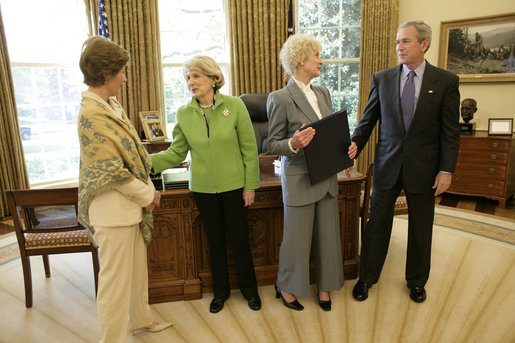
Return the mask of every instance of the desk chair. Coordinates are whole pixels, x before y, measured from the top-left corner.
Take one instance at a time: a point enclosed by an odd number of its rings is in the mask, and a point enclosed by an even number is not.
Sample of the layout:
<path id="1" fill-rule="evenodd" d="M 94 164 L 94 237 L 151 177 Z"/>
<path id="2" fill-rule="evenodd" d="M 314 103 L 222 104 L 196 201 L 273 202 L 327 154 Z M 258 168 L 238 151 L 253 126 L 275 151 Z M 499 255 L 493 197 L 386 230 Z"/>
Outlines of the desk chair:
<path id="1" fill-rule="evenodd" d="M 98 287 L 98 280 L 99 264 L 97 250 L 90 242 L 85 228 L 78 223 L 77 217 L 78 188 L 37 189 L 21 190 L 6 190 L 19 247 L 24 278 L 26 307 L 31 308 L 33 303 L 30 256 L 42 255 L 46 277 L 50 277 L 50 269 L 48 255 L 53 254 L 83 252 L 91 252 L 92 256 L 95 282 L 95 295 Z"/>
<path id="2" fill-rule="evenodd" d="M 255 93 L 251 94 L 244 94 L 240 95 L 240 97 L 246 106 L 250 116 L 254 130 L 255 135 L 258 149 L 258 154 L 263 155 L 267 155 L 268 120 L 266 104 L 267 103 L 268 93 Z"/>

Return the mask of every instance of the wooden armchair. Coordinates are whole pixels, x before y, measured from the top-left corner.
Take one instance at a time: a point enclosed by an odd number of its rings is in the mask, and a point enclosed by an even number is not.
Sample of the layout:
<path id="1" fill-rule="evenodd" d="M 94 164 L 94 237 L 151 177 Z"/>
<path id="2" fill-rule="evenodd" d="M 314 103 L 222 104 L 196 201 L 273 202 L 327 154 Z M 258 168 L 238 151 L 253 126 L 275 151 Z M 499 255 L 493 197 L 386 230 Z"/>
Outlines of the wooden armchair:
<path id="1" fill-rule="evenodd" d="M 92 256 L 95 284 L 95 294 L 97 290 L 99 266 L 97 248 L 92 245 L 88 239 L 86 229 L 78 223 L 77 216 L 78 188 L 37 189 L 21 190 L 6 190 L 18 242 L 24 278 L 26 306 L 28 308 L 32 307 L 32 283 L 30 261 L 30 256 L 42 255 L 46 277 L 50 277 L 50 269 L 48 255 L 53 254 L 83 252 L 91 252 Z"/>

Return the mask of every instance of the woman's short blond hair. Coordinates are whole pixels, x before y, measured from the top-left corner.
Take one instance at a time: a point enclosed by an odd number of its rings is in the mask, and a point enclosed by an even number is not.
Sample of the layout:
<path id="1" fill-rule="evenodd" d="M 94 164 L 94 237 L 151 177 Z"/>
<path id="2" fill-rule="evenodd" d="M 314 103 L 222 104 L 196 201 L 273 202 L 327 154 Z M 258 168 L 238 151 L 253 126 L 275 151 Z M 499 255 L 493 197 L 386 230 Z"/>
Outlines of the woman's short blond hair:
<path id="1" fill-rule="evenodd" d="M 189 69 L 195 69 L 208 76 L 213 78 L 215 82 L 215 91 L 221 88 L 225 83 L 223 74 L 221 69 L 214 59 L 208 56 L 194 56 L 194 57 L 186 61 L 183 66 L 183 73 L 186 81 Z"/>
<path id="2" fill-rule="evenodd" d="M 295 74 L 300 63 L 306 60 L 314 51 L 321 52 L 322 46 L 320 42 L 314 37 L 308 34 L 294 34 L 288 38 L 281 49 L 279 58 L 282 65 L 285 70 L 286 74 L 291 76 Z"/>
<path id="3" fill-rule="evenodd" d="M 84 83 L 89 86 L 96 87 L 100 86 L 120 72 L 127 64 L 129 60 L 129 55 L 126 50 L 114 42 L 102 36 L 93 36 L 85 41 L 82 47 L 82 51 L 79 65 L 84 77 Z"/>

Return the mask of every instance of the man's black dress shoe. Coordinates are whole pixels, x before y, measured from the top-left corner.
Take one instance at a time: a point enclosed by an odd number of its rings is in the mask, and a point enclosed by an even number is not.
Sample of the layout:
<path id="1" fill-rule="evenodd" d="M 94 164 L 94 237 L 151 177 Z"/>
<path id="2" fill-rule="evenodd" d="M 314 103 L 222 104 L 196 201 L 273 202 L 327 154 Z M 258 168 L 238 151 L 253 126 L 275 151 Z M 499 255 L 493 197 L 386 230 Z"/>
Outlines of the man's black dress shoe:
<path id="1" fill-rule="evenodd" d="M 367 299 L 368 297 L 368 291 L 372 286 L 372 284 L 368 284 L 363 282 L 359 279 L 358 281 L 354 287 L 353 290 L 352 294 L 355 300 L 359 301 L 363 301 Z"/>
<path id="2" fill-rule="evenodd" d="M 276 296 L 277 300 L 279 298 L 281 298 L 284 305 L 289 308 L 295 310 L 300 311 L 304 309 L 303 305 L 300 304 L 297 299 L 296 299 L 290 303 L 287 302 L 284 298 L 282 294 L 280 289 L 275 285 Z"/>
<path id="3" fill-rule="evenodd" d="M 327 300 L 320 300 L 320 296 L 318 292 L 318 303 L 321 309 L 325 311 L 329 311 L 331 310 L 331 306 L 332 304 L 331 299 Z"/>
<path id="4" fill-rule="evenodd" d="M 426 292 L 424 288 L 425 287 L 421 287 L 413 286 L 414 287 L 410 287 L 410 298 L 414 301 L 418 303 L 421 303 L 425 301 L 426 299 Z"/>
<path id="5" fill-rule="evenodd" d="M 261 300 L 259 296 L 254 296 L 256 297 L 250 297 L 248 300 L 248 305 L 250 308 L 251 309 L 255 311 L 260 310 L 261 306 Z"/>
<path id="6" fill-rule="evenodd" d="M 210 306 L 210 312 L 213 313 L 217 313 L 221 311 L 223 309 L 225 300 L 221 298 L 214 298 L 211 303 Z"/>

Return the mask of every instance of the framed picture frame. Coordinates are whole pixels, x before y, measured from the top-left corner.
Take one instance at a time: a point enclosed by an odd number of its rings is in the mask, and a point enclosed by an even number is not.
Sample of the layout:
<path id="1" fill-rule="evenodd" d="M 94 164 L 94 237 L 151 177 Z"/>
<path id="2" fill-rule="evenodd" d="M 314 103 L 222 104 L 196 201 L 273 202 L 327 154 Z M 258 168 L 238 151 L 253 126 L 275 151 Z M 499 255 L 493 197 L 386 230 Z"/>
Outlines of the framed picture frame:
<path id="1" fill-rule="evenodd" d="M 454 72 L 459 76 L 461 82 L 515 82 L 515 59 L 514 55 L 515 45 L 513 38 L 515 34 L 515 12 L 505 14 L 441 22 L 440 34 L 439 55 L 438 63 L 441 68 Z"/>
<path id="2" fill-rule="evenodd" d="M 157 111 L 142 111 L 144 112 L 139 112 L 139 114 L 145 135 L 149 141 L 161 141 L 167 139 L 166 132 L 163 128 L 160 113 Z"/>
<path id="3" fill-rule="evenodd" d="M 488 135 L 507 135 L 511 136 L 513 131 L 513 118 L 489 118 L 488 127 Z"/>

